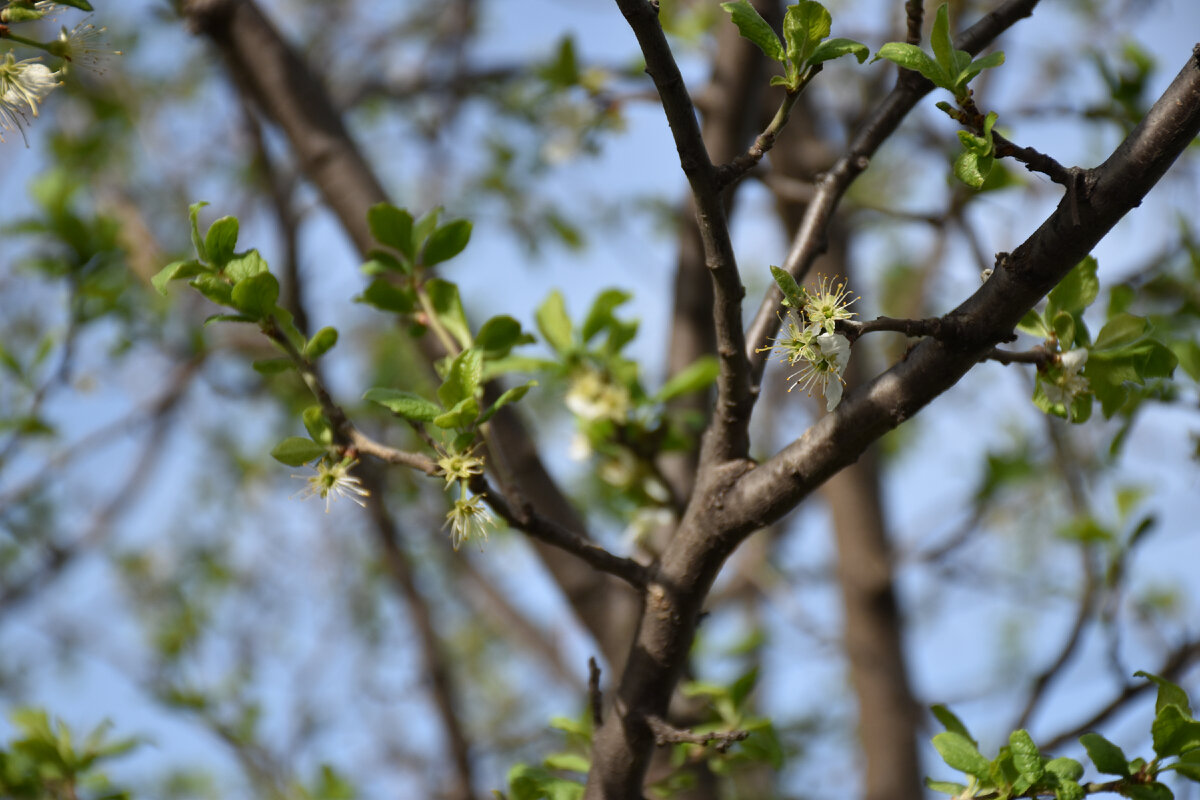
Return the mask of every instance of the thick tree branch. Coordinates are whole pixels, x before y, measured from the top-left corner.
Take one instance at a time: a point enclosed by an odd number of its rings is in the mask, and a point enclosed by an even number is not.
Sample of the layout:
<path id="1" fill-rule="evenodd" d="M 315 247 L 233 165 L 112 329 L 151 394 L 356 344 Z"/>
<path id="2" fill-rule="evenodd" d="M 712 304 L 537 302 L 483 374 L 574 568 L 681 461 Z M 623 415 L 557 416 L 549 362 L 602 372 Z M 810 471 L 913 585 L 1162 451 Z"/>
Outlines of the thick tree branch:
<path id="1" fill-rule="evenodd" d="M 740 280 L 728 227 L 719 174 L 707 151 L 692 102 L 657 17 L 657 4 L 641 0 L 616 0 L 633 31 L 646 61 L 647 69 L 659 93 L 674 139 L 682 168 L 690 185 L 707 265 L 712 278 L 714 292 L 713 317 L 720 370 L 717 382 L 717 400 L 710 427 L 705 436 L 701 458 L 706 464 L 745 457 L 749 448 L 748 430 L 749 410 L 753 404 L 741 312 L 741 302 L 745 292 Z"/>
<path id="2" fill-rule="evenodd" d="M 954 343 L 927 338 L 914 347 L 907 357 L 847 398 L 835 412 L 823 418 L 794 443 L 739 481 L 727 500 L 728 526 L 745 534 L 778 518 L 833 473 L 857 458 L 865 446 L 906 419 L 959 380 L 996 343 L 1008 339 L 1020 318 L 1066 275 L 1124 215 L 1141 203 L 1143 197 L 1200 131 L 1200 67 L 1194 54 L 1142 122 L 1104 163 L 1086 174 L 1086 195 L 1079 198 L 1078 223 L 1066 197 L 1053 214 L 1002 265 L 977 292 L 944 318 L 952 321 L 959 333 Z"/>
<path id="3" fill-rule="evenodd" d="M 754 133 L 767 88 L 766 60 L 758 48 L 740 36 L 734 25 L 719 26 L 711 78 L 697 103 L 703 114 L 702 136 L 713 161 L 720 163 L 731 159 L 746 146 Z M 689 192 L 684 204 L 684 218 L 680 220 L 679 247 L 674 276 L 671 334 L 666 355 L 667 374 L 672 376 L 704 356 L 716 353 L 713 319 L 713 284 L 707 269 L 703 243 L 697 223 L 694 202 Z M 686 501 L 693 489 L 699 455 L 699 444 L 684 451 L 664 454 L 661 460 L 662 471 L 675 496 Z M 677 419 L 698 419 L 696 432 L 704 428 L 712 408 L 711 391 L 690 393 L 671 400 L 669 411 Z M 781 22 L 782 12 L 779 0 L 755 0 L 756 9 L 767 21 Z M 737 199 L 737 186 L 724 191 L 726 214 L 730 213 Z"/>
<path id="4" fill-rule="evenodd" d="M 932 84 L 912 72 L 914 78 L 900 81 L 860 129 L 847 151 L 819 181 L 816 194 L 806 210 L 804 220 L 794 238 L 790 252 L 781 267 L 801 282 L 818 255 L 824 251 L 828 227 L 843 195 L 856 178 L 867 168 L 870 159 L 885 140 L 892 135 L 903 119 L 919 100 L 933 88 Z M 984 17 L 957 37 L 955 47 L 975 55 L 1018 20 L 1031 14 L 1039 0 L 1009 0 Z M 758 349 L 768 346 L 778 327 L 777 311 L 782 300 L 782 293 L 773 284 L 768 291 L 746 335 L 746 351 L 754 382 L 760 381 L 768 356 Z"/>

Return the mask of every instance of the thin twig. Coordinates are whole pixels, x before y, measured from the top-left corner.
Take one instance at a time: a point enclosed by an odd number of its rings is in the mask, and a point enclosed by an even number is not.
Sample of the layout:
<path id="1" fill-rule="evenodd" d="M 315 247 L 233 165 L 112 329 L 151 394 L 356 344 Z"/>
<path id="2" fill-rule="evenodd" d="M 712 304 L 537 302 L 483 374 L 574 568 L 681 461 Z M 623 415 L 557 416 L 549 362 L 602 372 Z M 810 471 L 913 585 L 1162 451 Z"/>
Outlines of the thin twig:
<path id="1" fill-rule="evenodd" d="M 513 527 L 539 540 L 576 556 L 598 570 L 614 575 L 638 589 L 644 588 L 649 580 L 649 569 L 633 559 L 618 556 L 578 535 L 536 512 L 531 505 L 517 498 L 512 503 L 502 494 L 493 490 L 486 479 L 480 474 L 471 479 L 470 488 L 476 494 L 483 495 L 486 502 L 500 517 Z"/>
<path id="2" fill-rule="evenodd" d="M 746 152 L 737 156 L 730 162 L 718 168 L 718 184 L 721 189 L 733 184 L 759 163 L 768 151 L 772 149 L 779 134 L 786 124 L 792 110 L 802 90 L 809 80 L 819 72 L 822 65 L 818 65 L 810 71 L 808 79 L 797 90 L 787 92 L 779 108 L 771 121 Z"/>
<path id="3" fill-rule="evenodd" d="M 589 671 L 588 690 L 593 726 L 598 728 L 602 723 L 602 704 L 603 700 L 600 686 L 601 672 L 595 657 L 589 657 L 588 664 Z"/>
<path id="4" fill-rule="evenodd" d="M 737 729 L 725 732 L 712 732 L 704 734 L 698 734 L 688 730 L 674 727 L 658 716 L 646 716 L 646 721 L 654 735 L 656 745 L 661 746 L 680 743 L 697 744 L 703 746 L 713 745 L 718 752 L 726 752 L 736 742 L 746 739 L 750 732 L 746 730 Z"/>

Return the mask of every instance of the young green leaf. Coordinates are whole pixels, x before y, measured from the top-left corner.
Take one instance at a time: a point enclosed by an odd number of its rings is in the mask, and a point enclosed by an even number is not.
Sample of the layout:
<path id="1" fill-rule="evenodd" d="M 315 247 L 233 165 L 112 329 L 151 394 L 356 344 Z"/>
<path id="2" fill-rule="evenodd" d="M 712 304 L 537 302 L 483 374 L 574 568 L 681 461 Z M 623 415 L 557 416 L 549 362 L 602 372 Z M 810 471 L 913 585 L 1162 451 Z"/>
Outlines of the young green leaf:
<path id="1" fill-rule="evenodd" d="M 930 41 L 937 62 L 946 76 L 951 76 L 957 73 L 955 57 L 955 50 L 949 28 L 948 9 L 948 4 L 944 3 L 936 10 L 935 19 L 931 30 Z"/>
<path id="2" fill-rule="evenodd" d="M 1120 747 L 1096 733 L 1087 733 L 1080 737 L 1080 741 L 1097 770 L 1101 773 L 1128 777 L 1130 773 L 1127 759 Z"/>
<path id="3" fill-rule="evenodd" d="M 451 282 L 438 279 L 433 279 L 426 282 L 425 287 L 439 322 L 457 341 L 462 348 L 471 347 L 472 340 L 467 321 L 461 302 L 457 285 Z"/>
<path id="4" fill-rule="evenodd" d="M 207 255 L 207 260 L 216 267 L 223 268 L 233 255 L 237 240 L 239 227 L 238 218 L 231 216 L 226 216 L 218 219 L 209 227 L 205 239 L 205 248 Z"/>
<path id="5" fill-rule="evenodd" d="M 232 296 L 232 286 L 225 280 L 211 273 L 206 273 L 195 276 L 188 284 L 209 300 L 219 305 L 229 306 L 233 305 Z"/>
<path id="6" fill-rule="evenodd" d="M 854 40 L 846 38 L 833 38 L 822 42 L 816 47 L 807 61 L 811 66 L 849 54 L 854 55 L 859 63 L 864 63 L 870 54 L 869 48 L 865 45 Z"/>
<path id="7" fill-rule="evenodd" d="M 831 14 L 817 0 L 802 0 L 786 9 L 783 25 L 783 31 L 788 60 L 799 69 L 806 64 L 820 42 L 830 35 L 831 27 Z"/>
<path id="8" fill-rule="evenodd" d="M 1158 712 L 1151 729 L 1154 751 L 1159 758 L 1174 756 L 1200 748 L 1200 722 L 1190 719 L 1178 705 L 1170 704 L 1165 706 Z"/>
<path id="9" fill-rule="evenodd" d="M 298 467 L 321 457 L 326 454 L 327 450 L 325 446 L 304 437 L 288 437 L 275 447 L 270 454 L 277 460 L 289 466 Z"/>
<path id="10" fill-rule="evenodd" d="M 747 0 L 738 0 L 734 2 L 723 2 L 720 7 L 730 14 L 733 22 L 737 27 L 741 36 L 756 45 L 766 56 L 782 63 L 785 59 L 783 44 L 770 26 Z"/>
<path id="11" fill-rule="evenodd" d="M 773 277 L 788 303 L 792 308 L 799 309 L 803 308 L 806 296 L 804 291 L 789 273 L 776 266 L 771 266 L 770 270 Z"/>
<path id="12" fill-rule="evenodd" d="M 200 201 L 189 206 L 189 214 L 191 238 L 193 246 L 200 261 L 205 262 L 209 261 L 205 247 L 204 241 L 199 232 L 198 221 L 198 216 L 199 210 L 209 204 L 205 201 Z"/>
<path id="13" fill-rule="evenodd" d="M 953 171 L 956 178 L 966 185 L 979 190 L 985 182 L 994 164 L 994 156 L 982 156 L 970 150 L 965 150 L 957 156 L 953 165 Z"/>
<path id="14" fill-rule="evenodd" d="M 478 401 L 473 397 L 465 397 L 446 412 L 436 417 L 433 421 L 434 425 L 444 429 L 469 427 L 479 415 Z"/>
<path id="15" fill-rule="evenodd" d="M 158 292 L 165 296 L 167 292 L 167 285 L 170 281 L 191 278 L 210 271 L 208 267 L 195 260 L 176 261 L 169 264 L 151 278 L 151 283 Z"/>
<path id="16" fill-rule="evenodd" d="M 302 420 L 312 440 L 327 447 L 333 445 L 333 430 L 322 409 L 318 404 L 306 408 L 302 413 Z"/>
<path id="17" fill-rule="evenodd" d="M 444 407 L 450 409 L 466 398 L 473 398 L 480 384 L 482 372 L 482 352 L 477 349 L 467 349 L 458 354 L 453 360 L 442 384 L 437 391 L 438 397 Z"/>
<path id="18" fill-rule="evenodd" d="M 566 309 L 564 298 L 560 292 L 555 290 L 547 298 L 537 310 L 535 314 L 535 319 L 540 332 L 547 343 L 560 355 L 565 355 L 573 349 L 572 325 Z"/>
<path id="19" fill-rule="evenodd" d="M 430 422 L 443 413 L 443 409 L 437 405 L 426 399 L 410 392 L 385 388 L 373 388 L 364 393 L 364 400 L 377 403 L 387 408 L 394 413 L 407 419 L 417 422 Z"/>
<path id="20" fill-rule="evenodd" d="M 415 308 L 416 300 L 412 291 L 405 287 L 399 287 L 385 278 L 376 278 L 356 300 L 373 306 L 381 310 L 399 313 L 409 313 Z"/>
<path id="21" fill-rule="evenodd" d="M 1013 763 L 1020 775 L 1033 785 L 1040 781 L 1044 773 L 1043 763 L 1039 750 L 1028 732 L 1023 729 L 1011 732 L 1009 742 Z"/>
<path id="22" fill-rule="evenodd" d="M 252 361 L 252 368 L 261 375 L 271 375 L 280 374 L 294 368 L 295 365 L 290 358 L 282 358 L 264 359 Z"/>
<path id="23" fill-rule="evenodd" d="M 880 47 L 873 60 L 885 59 L 890 61 L 902 68 L 918 72 L 937 86 L 953 91 L 953 85 L 950 76 L 946 74 L 942 67 L 920 48 L 906 43 L 890 42 Z"/>
<path id="24" fill-rule="evenodd" d="M 448 260 L 462 252 L 469 242 L 472 230 L 472 223 L 467 220 L 457 220 L 436 229 L 429 237 L 422 252 L 421 262 L 426 268 Z"/>
<path id="25" fill-rule="evenodd" d="M 442 207 L 435 207 L 413 223 L 410 253 L 417 253 L 431 234 L 436 230 Z"/>
<path id="26" fill-rule="evenodd" d="M 268 272 L 269 268 L 267 263 L 256 249 L 252 249 L 244 253 L 232 257 L 224 264 L 223 275 L 236 284 L 245 278 L 262 273 Z"/>
<path id="27" fill-rule="evenodd" d="M 303 350 L 303 355 L 310 360 L 319 358 L 335 346 L 338 340 L 338 331 L 332 327 L 324 327 L 315 334 L 306 344 Z"/>
<path id="28" fill-rule="evenodd" d="M 524 384 L 506 390 L 484 413 L 480 415 L 477 421 L 477 425 L 482 425 L 492 418 L 503 406 L 516 402 L 523 398 L 530 388 L 538 385 L 537 380 L 531 380 Z"/>
<path id="29" fill-rule="evenodd" d="M 413 238 L 413 219 L 408 211 L 384 202 L 372 206 L 368 211 L 368 223 L 371 234 L 375 240 L 403 254 L 410 260 L 414 257 Z"/>
<path id="30" fill-rule="evenodd" d="M 232 289 L 231 298 L 233 306 L 240 311 L 256 319 L 261 319 L 269 315 L 275 308 L 279 294 L 279 285 L 277 279 L 269 273 L 260 273 L 241 280 Z"/>
<path id="31" fill-rule="evenodd" d="M 975 744 L 961 733 L 947 731 L 935 735 L 932 740 L 934 746 L 947 764 L 954 769 L 986 780 L 990 772 L 990 762 L 978 750 Z"/>
<path id="32" fill-rule="evenodd" d="M 616 308 L 630 300 L 633 296 L 625 291 L 617 289 L 606 289 L 599 294 L 591 306 L 585 319 L 581 330 L 582 338 L 585 343 L 589 341 L 598 333 L 614 321 L 613 312 Z"/>
<path id="33" fill-rule="evenodd" d="M 972 737 L 964 723 L 949 708 L 943 704 L 936 704 L 931 707 L 931 711 L 935 717 L 947 731 L 957 733 L 969 741 L 973 746 L 978 747 L 978 742 Z"/>
<path id="34" fill-rule="evenodd" d="M 1072 269 L 1048 295 L 1047 316 L 1052 316 L 1052 309 L 1066 311 L 1073 314 L 1081 312 L 1093 303 L 1099 293 L 1100 285 L 1097 275 L 1098 264 L 1095 258 L 1087 256 Z"/>
<path id="35" fill-rule="evenodd" d="M 985 68 L 992 68 L 1002 65 L 1006 59 L 1003 51 L 996 51 L 984 57 L 968 62 L 953 74 L 953 90 L 957 97 L 965 91 L 968 83 Z M 956 51 L 960 54 L 964 51 Z"/>
<path id="36" fill-rule="evenodd" d="M 497 359 L 506 357 L 515 345 L 532 343 L 534 339 L 531 335 L 523 333 L 519 322 L 510 316 L 504 315 L 498 315 L 486 321 L 479 331 L 475 338 L 475 346 L 482 350 L 487 359 Z"/>
<path id="37" fill-rule="evenodd" d="M 1054 775 L 1062 781 L 1077 781 L 1083 776 L 1083 767 L 1079 762 L 1073 759 L 1065 757 L 1059 757 L 1046 762 L 1044 766 L 1045 771 Z"/>
<path id="38" fill-rule="evenodd" d="M 715 381 L 719 370 L 719 364 L 714 356 L 702 356 L 668 380 L 654 397 L 657 402 L 667 402 L 675 397 L 705 389 Z"/>

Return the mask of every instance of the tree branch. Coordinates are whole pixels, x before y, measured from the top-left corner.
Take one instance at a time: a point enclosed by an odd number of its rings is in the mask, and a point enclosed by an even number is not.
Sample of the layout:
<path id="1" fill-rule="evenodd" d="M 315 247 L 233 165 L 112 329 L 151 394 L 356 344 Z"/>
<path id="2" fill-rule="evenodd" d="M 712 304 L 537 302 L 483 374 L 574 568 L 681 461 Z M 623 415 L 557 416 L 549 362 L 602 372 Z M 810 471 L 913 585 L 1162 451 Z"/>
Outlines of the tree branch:
<path id="1" fill-rule="evenodd" d="M 616 0 L 635 35 L 658 92 L 673 135 L 682 168 L 690 185 L 707 265 L 712 278 L 714 292 L 713 317 L 720 370 L 717 381 L 717 400 L 710 427 L 705 435 L 701 458 L 703 464 L 745 457 L 749 449 L 748 422 L 753 401 L 741 313 L 741 302 L 745 292 L 740 280 L 722 198 L 720 177 L 710 158 L 701 134 L 694 107 L 657 17 L 657 4 L 641 0 Z"/>
<path id="2" fill-rule="evenodd" d="M 921 98 L 934 88 L 931 83 L 913 73 L 914 78 L 900 81 L 862 126 L 846 152 L 819 181 L 816 193 L 806 212 L 788 255 L 781 267 L 800 283 L 817 257 L 825 248 L 826 232 L 842 197 L 851 184 L 869 166 L 869 160 Z M 975 55 L 1016 21 L 1031 14 L 1039 0 L 1008 0 L 998 8 L 984 17 L 957 37 L 954 47 Z M 768 346 L 778 328 L 777 312 L 783 295 L 774 284 L 768 290 L 746 335 L 746 353 L 754 383 L 760 381 L 768 357 L 758 349 Z"/>
<path id="3" fill-rule="evenodd" d="M 638 589 L 644 588 L 649 580 L 649 570 L 635 560 L 615 555 L 536 512 L 530 504 L 519 498 L 511 502 L 502 494 L 493 490 L 484 476 L 475 476 L 469 485 L 473 492 L 484 496 L 485 500 L 496 513 L 513 527 L 547 544 L 572 554 L 596 569 L 619 578 Z"/>
<path id="4" fill-rule="evenodd" d="M 673 726 L 658 716 L 648 716 L 647 721 L 654 735 L 656 745 L 663 746 L 670 744 L 682 743 L 697 744 L 703 746 L 714 744 L 717 751 L 724 753 L 735 743 L 749 737 L 749 730 L 734 730 L 726 732 L 712 732 L 704 734 L 699 734 Z"/>

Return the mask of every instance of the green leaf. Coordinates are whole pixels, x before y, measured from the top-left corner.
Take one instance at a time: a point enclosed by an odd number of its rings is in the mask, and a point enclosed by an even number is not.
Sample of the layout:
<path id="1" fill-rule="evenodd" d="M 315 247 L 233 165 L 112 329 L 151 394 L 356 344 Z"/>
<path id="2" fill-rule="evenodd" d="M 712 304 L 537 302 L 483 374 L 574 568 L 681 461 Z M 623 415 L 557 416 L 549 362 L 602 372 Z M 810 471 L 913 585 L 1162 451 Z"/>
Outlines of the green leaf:
<path id="1" fill-rule="evenodd" d="M 538 385 L 537 380 L 531 380 L 526 383 L 509 389 L 502 393 L 498 399 L 478 418 L 477 424 L 481 425 L 487 422 L 498 412 L 501 407 L 518 401 L 523 398 L 530 388 Z"/>
<path id="2" fill-rule="evenodd" d="M 1080 737 L 1080 741 L 1097 770 L 1102 773 L 1127 777 L 1131 774 L 1129 768 L 1127 759 L 1121 748 L 1097 733 L 1087 733 Z"/>
<path id="3" fill-rule="evenodd" d="M 1149 324 L 1146 319 L 1126 313 L 1120 313 L 1108 320 L 1099 333 L 1094 344 L 1094 351 L 1113 350 L 1136 341 L 1142 337 L 1149 329 Z"/>
<path id="4" fill-rule="evenodd" d="M 757 667 L 753 667 L 747 672 L 738 678 L 730 687 L 730 699 L 735 709 L 741 709 L 745 700 L 753 690 L 757 684 L 759 676 L 759 671 Z"/>
<path id="5" fill-rule="evenodd" d="M 88 12 L 94 11 L 93 6 L 86 0 L 56 0 L 60 5 L 64 5 Z"/>
<path id="6" fill-rule="evenodd" d="M 783 31 L 788 59 L 798 68 L 806 64 L 819 43 L 829 35 L 831 30 L 831 16 L 824 6 L 814 0 L 802 0 L 786 9 L 783 25 Z"/>
<path id="7" fill-rule="evenodd" d="M 550 769 L 564 770 L 586 774 L 590 769 L 591 763 L 589 759 L 581 755 L 568 753 L 559 753 L 547 757 L 544 762 L 545 766 Z"/>
<path id="8" fill-rule="evenodd" d="M 538 328 L 546 342 L 560 355 L 565 355 L 573 349 L 572 324 L 566 309 L 564 298 L 559 291 L 555 289 L 547 298 L 536 311 L 535 318 Z"/>
<path id="9" fill-rule="evenodd" d="M 232 296 L 232 287 L 227 281 L 212 273 L 204 273 L 197 276 L 188 283 L 201 294 L 211 301 L 219 305 L 229 306 L 233 305 Z"/>
<path id="10" fill-rule="evenodd" d="M 593 303 L 586 317 L 581 330 L 582 338 L 585 343 L 589 341 L 603 329 L 610 326 L 615 320 L 613 312 L 616 308 L 630 300 L 633 296 L 625 291 L 617 289 L 606 289 L 599 294 Z"/>
<path id="11" fill-rule="evenodd" d="M 809 58 L 807 63 L 814 65 L 849 54 L 854 55 L 860 64 L 864 63 L 870 54 L 869 48 L 865 45 L 854 40 L 846 38 L 833 38 L 820 43 Z"/>
<path id="12" fill-rule="evenodd" d="M 968 737 L 956 732 L 946 731 L 933 736 L 932 743 L 949 767 L 986 780 L 990 771 L 990 762 L 978 750 L 976 746 Z"/>
<path id="13" fill-rule="evenodd" d="M 654 398 L 657 402 L 665 402 L 678 396 L 704 390 L 714 382 L 719 372 L 719 364 L 716 358 L 709 354 L 698 359 L 667 381 Z"/>
<path id="14" fill-rule="evenodd" d="M 1056 800 L 1083 800 L 1086 794 L 1083 788 L 1076 780 L 1066 779 L 1060 779 L 1055 787 L 1055 796 Z"/>
<path id="15" fill-rule="evenodd" d="M 258 321 L 256 318 L 241 314 L 216 314 L 208 317 L 203 321 L 203 327 L 207 327 L 211 324 L 219 322 L 231 322 L 254 323 Z"/>
<path id="16" fill-rule="evenodd" d="M 1171 342 L 1170 346 L 1177 359 L 1179 365 L 1193 381 L 1200 381 L 1200 344 L 1193 340 L 1179 340 Z"/>
<path id="17" fill-rule="evenodd" d="M 1054 311 L 1065 311 L 1072 314 L 1080 313 L 1094 302 L 1099 292 L 1100 285 L 1097 275 L 1098 264 L 1095 258 L 1087 256 L 1072 269 L 1048 295 L 1047 317 L 1052 316 Z"/>
<path id="18" fill-rule="evenodd" d="M 241 280 L 233 287 L 231 297 L 233 306 L 240 311 L 257 319 L 261 319 L 269 315 L 275 308 L 279 294 L 279 285 L 277 279 L 269 273 L 260 273 Z"/>
<path id="19" fill-rule="evenodd" d="M 192 244 L 200 261 L 205 262 L 209 261 L 205 247 L 204 241 L 199 232 L 198 223 L 198 216 L 199 210 L 209 204 L 205 200 L 189 205 L 189 215 Z"/>
<path id="20" fill-rule="evenodd" d="M 966 739 L 977 748 L 979 743 L 972 737 L 964 723 L 952 712 L 943 704 L 936 704 L 931 707 L 931 711 L 935 717 L 947 731 L 959 734 Z"/>
<path id="21" fill-rule="evenodd" d="M 1158 712 L 1151 729 L 1155 753 L 1160 758 L 1178 755 L 1200 748 L 1200 723 L 1193 720 L 1177 705 L 1171 704 L 1165 706 Z"/>
<path id="22" fill-rule="evenodd" d="M 992 68 L 1002 65 L 1006 59 L 1003 51 L 997 51 L 988 55 L 970 62 L 954 76 L 954 91 L 957 96 L 964 92 L 968 83 L 985 68 Z"/>
<path id="23" fill-rule="evenodd" d="M 770 271 L 777 285 L 792 308 L 799 309 L 803 308 L 806 300 L 806 293 L 788 272 L 776 266 L 771 266 Z"/>
<path id="24" fill-rule="evenodd" d="M 338 331 L 332 327 L 324 327 L 317 332 L 306 344 L 303 350 L 303 355 L 307 358 L 311 360 L 319 358 L 335 346 L 338 340 Z"/>
<path id="25" fill-rule="evenodd" d="M 936 10 L 935 19 L 931 31 L 930 42 L 936 59 L 944 74 L 948 76 L 953 75 L 958 71 L 956 67 L 955 50 L 949 28 L 948 11 L 948 4 L 944 3 Z"/>
<path id="26" fill-rule="evenodd" d="M 245 253 L 233 256 L 224 265 L 223 274 L 236 284 L 239 280 L 270 271 L 268 265 L 256 249 L 251 249 Z"/>
<path id="27" fill-rule="evenodd" d="M 238 218 L 231 216 L 226 216 L 218 219 L 209 227 L 205 239 L 205 248 L 209 262 L 219 268 L 223 268 L 233 255 L 238 236 L 239 226 Z"/>
<path id="28" fill-rule="evenodd" d="M 430 401 L 410 392 L 385 388 L 373 388 L 364 393 L 364 399 L 382 405 L 394 413 L 407 419 L 417 422 L 430 422 L 443 413 L 442 408 Z"/>
<path id="29" fill-rule="evenodd" d="M 420 250 L 428 237 L 436 230 L 441 211 L 441 207 L 435 207 L 429 211 L 419 219 L 414 222 L 412 234 L 411 251 L 414 254 Z"/>
<path id="30" fill-rule="evenodd" d="M 890 42 L 880 47 L 873 60 L 885 59 L 892 62 L 905 69 L 916 71 L 939 87 L 952 90 L 953 86 L 949 77 L 942 69 L 938 63 L 918 47 L 906 43 Z"/>
<path id="31" fill-rule="evenodd" d="M 209 272 L 208 267 L 195 260 L 176 261 L 169 264 L 151 278 L 151 283 L 158 292 L 165 296 L 167 292 L 167 284 L 172 281 L 190 278 Z"/>
<path id="32" fill-rule="evenodd" d="M 333 444 L 333 429 L 319 404 L 305 408 L 302 414 L 302 420 L 308 433 L 313 441 L 328 447 Z"/>
<path id="33" fill-rule="evenodd" d="M 457 403 L 445 413 L 436 417 L 432 422 L 437 426 L 444 429 L 469 427 L 479 415 L 479 409 L 477 401 L 474 397 L 466 397 Z"/>
<path id="34" fill-rule="evenodd" d="M 1077 761 L 1073 759 L 1065 757 L 1059 757 L 1046 762 L 1044 766 L 1045 771 L 1054 775 L 1062 781 L 1077 781 L 1083 776 L 1083 769 L 1081 764 Z"/>
<path id="35" fill-rule="evenodd" d="M 482 352 L 477 349 L 467 349 L 458 354 L 452 362 L 442 384 L 437 391 L 438 397 L 444 407 L 450 409 L 465 399 L 474 397 L 480 384 L 482 372 Z"/>
<path id="36" fill-rule="evenodd" d="M 961 795 L 967 791 L 966 785 L 952 782 L 942 781 L 936 781 L 927 777 L 924 782 L 926 787 L 931 790 L 937 792 L 952 795 Z"/>
<path id="37" fill-rule="evenodd" d="M 994 163 L 994 156 L 981 156 L 969 150 L 965 150 L 959 154 L 954 163 L 953 170 L 955 177 L 970 188 L 978 189 L 982 187 L 991 171 Z"/>
<path id="38" fill-rule="evenodd" d="M 461 302 L 457 284 L 439 279 L 433 279 L 426 282 L 425 287 L 439 322 L 457 341 L 462 348 L 470 348 L 472 341 L 466 317 Z"/>
<path id="39" fill-rule="evenodd" d="M 377 241 L 400 252 L 411 261 L 415 254 L 413 243 L 413 220 L 410 213 L 389 203 L 384 202 L 372 206 L 368 211 L 368 224 L 372 237 Z"/>
<path id="40" fill-rule="evenodd" d="M 523 333 L 518 321 L 508 315 L 498 315 L 486 321 L 476 336 L 474 346 L 482 350 L 486 359 L 497 359 L 506 357 L 515 345 L 532 343 L 534 339 L 531 335 Z"/>
<path id="41" fill-rule="evenodd" d="M 1047 339 L 1051 333 L 1042 318 L 1036 311 L 1031 309 L 1022 318 L 1017 326 L 1017 330 L 1042 339 Z"/>
<path id="42" fill-rule="evenodd" d="M 1182 755 L 1176 763 L 1167 768 L 1174 768 L 1179 774 L 1188 779 L 1196 782 L 1200 782 L 1200 750 L 1196 750 Z"/>
<path id="43" fill-rule="evenodd" d="M 276 446 L 270 453 L 275 459 L 289 466 L 298 467 L 324 456 L 327 452 L 327 447 L 304 437 L 289 437 Z"/>
<path id="44" fill-rule="evenodd" d="M 1075 317 L 1069 312 L 1060 310 L 1053 314 L 1051 322 L 1054 333 L 1064 349 L 1070 349 L 1075 341 Z M 1049 308 L 1046 313 L 1049 317 Z"/>
<path id="45" fill-rule="evenodd" d="M 409 313 L 414 309 L 416 301 L 412 290 L 406 287 L 398 287 L 386 278 L 376 278 L 356 300 L 370 305 L 381 310 L 397 313 Z"/>
<path id="46" fill-rule="evenodd" d="M 1154 701 L 1154 714 L 1159 714 L 1169 705 L 1175 705 L 1183 712 L 1183 716 L 1192 718 L 1192 704 L 1188 703 L 1188 693 L 1183 691 L 1181 687 L 1155 674 L 1140 669 L 1134 673 L 1134 678 L 1144 678 L 1158 687 L 1158 696 Z"/>
<path id="47" fill-rule="evenodd" d="M 469 242 L 472 230 L 472 223 L 467 220 L 457 220 L 436 229 L 426 242 L 421 259 L 423 266 L 429 267 L 448 260 L 462 252 Z"/>
<path id="48" fill-rule="evenodd" d="M 411 274 L 412 266 L 406 257 L 399 258 L 384 250 L 375 249 L 367 252 L 368 260 L 361 265 L 359 269 L 365 276 L 374 277 L 395 273 L 406 275 Z"/>
<path id="49" fill-rule="evenodd" d="M 1027 731 L 1021 730 L 1011 732 L 1009 742 L 1013 763 L 1020 775 L 1028 780 L 1031 786 L 1038 783 L 1044 774 L 1044 770 L 1041 755 L 1035 743 Z"/>
<path id="50" fill-rule="evenodd" d="M 1133 783 L 1127 784 L 1122 788 L 1122 793 L 1132 800 L 1173 800 L 1174 796 L 1172 791 L 1166 786 L 1158 781 L 1146 784 L 1137 784 Z"/>
<path id="51" fill-rule="evenodd" d="M 783 45 L 771 27 L 759 14 L 752 4 L 745 0 L 737 0 L 737 2 L 723 2 L 720 7 L 730 14 L 733 22 L 737 27 L 741 36 L 756 45 L 766 56 L 782 63 L 785 59 Z"/>
<path id="52" fill-rule="evenodd" d="M 279 374 L 295 367 L 294 363 L 288 358 L 281 357 L 279 358 L 256 360 L 252 362 L 252 368 L 261 375 L 270 375 Z"/>

